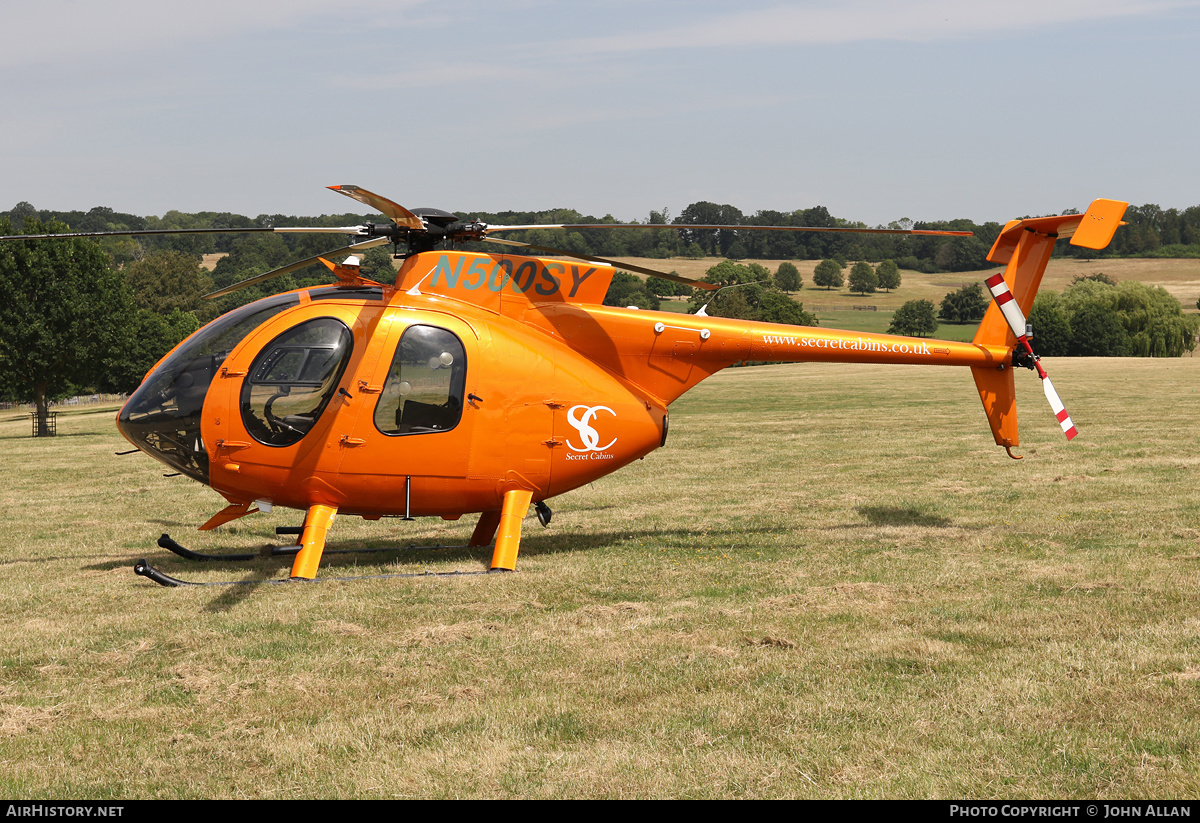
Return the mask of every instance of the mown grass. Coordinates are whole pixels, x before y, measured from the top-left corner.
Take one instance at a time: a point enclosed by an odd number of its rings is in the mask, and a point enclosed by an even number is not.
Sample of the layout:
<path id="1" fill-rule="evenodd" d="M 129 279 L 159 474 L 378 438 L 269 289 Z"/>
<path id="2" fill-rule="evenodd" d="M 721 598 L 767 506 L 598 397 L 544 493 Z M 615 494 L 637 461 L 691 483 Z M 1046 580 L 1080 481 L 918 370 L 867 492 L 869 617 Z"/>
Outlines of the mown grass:
<path id="1" fill-rule="evenodd" d="M 299 520 L 294 511 L 255 515 L 208 534 L 192 530 L 223 504 L 217 495 L 136 455 L 121 457 L 111 411 L 61 414 L 58 439 L 31 439 L 27 415 L 0 416 L 5 540 L 0 556 L 0 794 L 29 797 L 1193 797 L 1200 789 L 1200 499 L 1194 479 L 1200 456 L 1193 428 L 1200 365 L 1183 361 L 1071 359 L 1046 363 L 1082 434 L 1069 444 L 1061 437 L 1032 374 L 1018 374 L 1025 460 L 1013 461 L 993 445 L 969 375 L 957 370 L 807 364 L 727 370 L 675 403 L 668 446 L 631 467 L 554 501 L 552 529 L 528 519 L 518 574 L 162 590 L 131 573 L 138 556 L 190 580 L 286 577 L 287 560 L 189 565 L 152 545 L 163 530 L 196 549 L 238 551 L 277 542 L 272 529 Z M 328 556 L 321 575 L 481 569 L 490 551 Z M 464 543 L 473 522 L 376 523 L 340 518 L 330 549 L 416 540 Z"/>

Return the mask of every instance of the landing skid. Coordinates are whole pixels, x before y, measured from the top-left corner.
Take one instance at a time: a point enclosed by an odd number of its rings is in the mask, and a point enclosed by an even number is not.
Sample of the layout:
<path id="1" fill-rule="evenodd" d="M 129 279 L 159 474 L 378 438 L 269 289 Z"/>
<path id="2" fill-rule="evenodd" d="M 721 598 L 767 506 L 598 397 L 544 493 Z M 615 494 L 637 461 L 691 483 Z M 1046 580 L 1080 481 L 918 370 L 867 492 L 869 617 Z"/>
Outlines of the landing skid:
<path id="1" fill-rule="evenodd" d="M 247 561 L 267 557 L 295 556 L 300 550 L 300 546 L 273 546 L 256 553 L 212 554 L 192 551 L 180 545 L 167 534 L 163 534 L 157 541 L 158 546 L 168 550 L 185 559 L 204 562 L 219 561 Z M 155 568 L 144 559 L 140 559 L 134 566 L 135 573 L 166 587 L 280 584 L 296 581 L 315 583 L 315 579 L 299 578 L 201 582 L 186 581 L 170 576 Z M 323 577 L 318 580 L 359 580 L 428 577 L 450 577 L 486 574 L 499 570 L 403 573 L 333 577 Z M 324 551 L 324 554 L 356 554 L 473 548 L 468 544 L 452 545 L 413 545 Z"/>
<path id="2" fill-rule="evenodd" d="M 324 577 L 312 579 L 300 578 L 277 578 L 258 580 L 219 581 L 201 582 L 187 581 L 172 577 L 158 570 L 143 559 L 134 564 L 134 570 L 137 575 L 146 577 L 165 587 L 198 586 L 224 586 L 247 585 L 254 586 L 266 584 L 285 584 L 297 582 L 308 583 L 334 581 L 374 580 L 404 578 L 449 577 L 484 575 L 508 570 L 499 569 L 470 571 L 405 573 L 332 577 Z"/>
<path id="3" fill-rule="evenodd" d="M 192 551 L 180 545 L 167 534 L 163 534 L 157 541 L 157 546 L 168 550 L 185 559 L 196 561 L 247 561 L 267 557 L 295 556 L 300 550 L 301 546 L 272 546 L 256 553 L 211 554 Z M 454 545 L 412 545 L 355 549 L 327 550 L 322 554 L 351 554 L 429 550 L 463 549 L 472 547 L 468 544 Z"/>

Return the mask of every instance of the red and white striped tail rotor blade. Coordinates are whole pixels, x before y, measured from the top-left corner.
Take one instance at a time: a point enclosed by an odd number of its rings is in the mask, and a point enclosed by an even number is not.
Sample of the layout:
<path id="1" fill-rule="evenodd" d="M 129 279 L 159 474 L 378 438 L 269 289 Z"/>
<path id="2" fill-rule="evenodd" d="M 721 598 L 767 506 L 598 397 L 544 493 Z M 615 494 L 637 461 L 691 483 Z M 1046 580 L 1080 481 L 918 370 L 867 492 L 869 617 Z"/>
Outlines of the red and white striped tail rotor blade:
<path id="1" fill-rule="evenodd" d="M 1042 380 L 1044 393 L 1066 437 L 1070 440 L 1077 436 L 1078 432 L 1051 382 L 1035 356 L 1027 338 L 1027 321 L 1000 272 L 984 280 L 1020 346 L 1033 358 L 1033 364 Z"/>
<path id="2" fill-rule="evenodd" d="M 1045 395 L 1067 439 L 1072 440 L 1078 432 L 1057 393 L 1048 377 L 1044 376 L 1042 380 Z"/>
<path id="3" fill-rule="evenodd" d="M 984 280 L 988 287 L 1014 335 L 1019 339 L 1026 334 L 1026 319 L 1009 288 L 1002 273 L 998 273 Z"/>

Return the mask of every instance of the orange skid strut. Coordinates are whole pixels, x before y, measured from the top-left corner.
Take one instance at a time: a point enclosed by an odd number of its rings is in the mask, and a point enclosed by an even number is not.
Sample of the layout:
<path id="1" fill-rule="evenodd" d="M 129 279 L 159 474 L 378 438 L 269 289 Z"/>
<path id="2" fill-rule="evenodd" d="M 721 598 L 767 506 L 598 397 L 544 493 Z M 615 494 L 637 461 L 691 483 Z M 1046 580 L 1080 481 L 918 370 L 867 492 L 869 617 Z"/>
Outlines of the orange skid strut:
<path id="1" fill-rule="evenodd" d="M 490 569 L 495 570 L 514 570 L 521 536 L 522 522 L 528 510 L 532 497 L 532 491 L 521 489 L 512 489 L 505 492 L 500 519 L 499 529 Z"/>
<path id="2" fill-rule="evenodd" d="M 292 567 L 291 579 L 311 580 L 315 578 L 321 559 L 328 531 L 336 516 L 337 507 L 318 504 L 310 507 L 307 515 L 301 540 L 301 548 Z"/>

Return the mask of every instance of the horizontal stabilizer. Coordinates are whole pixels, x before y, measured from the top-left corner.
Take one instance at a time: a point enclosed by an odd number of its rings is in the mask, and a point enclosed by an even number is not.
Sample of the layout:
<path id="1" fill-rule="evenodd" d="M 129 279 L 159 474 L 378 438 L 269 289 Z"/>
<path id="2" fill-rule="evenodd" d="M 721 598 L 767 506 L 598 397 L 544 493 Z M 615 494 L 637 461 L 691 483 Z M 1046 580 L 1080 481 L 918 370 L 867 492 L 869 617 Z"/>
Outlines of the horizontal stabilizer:
<path id="1" fill-rule="evenodd" d="M 997 238 L 987 258 L 991 263 L 1008 264 L 1023 234 L 1028 231 L 1061 239 L 1070 238 L 1070 244 L 1100 250 L 1108 245 L 1118 227 L 1123 224 L 1121 218 L 1129 203 L 1115 200 L 1099 199 L 1093 201 L 1084 214 L 1064 215 L 1009 221 Z"/>
<path id="2" fill-rule="evenodd" d="M 1092 249 L 1103 249 L 1110 243 L 1117 228 L 1124 224 L 1121 219 L 1128 206 L 1127 202 L 1103 199 L 1096 199 L 1089 207 L 1070 239 L 1070 244 Z"/>

